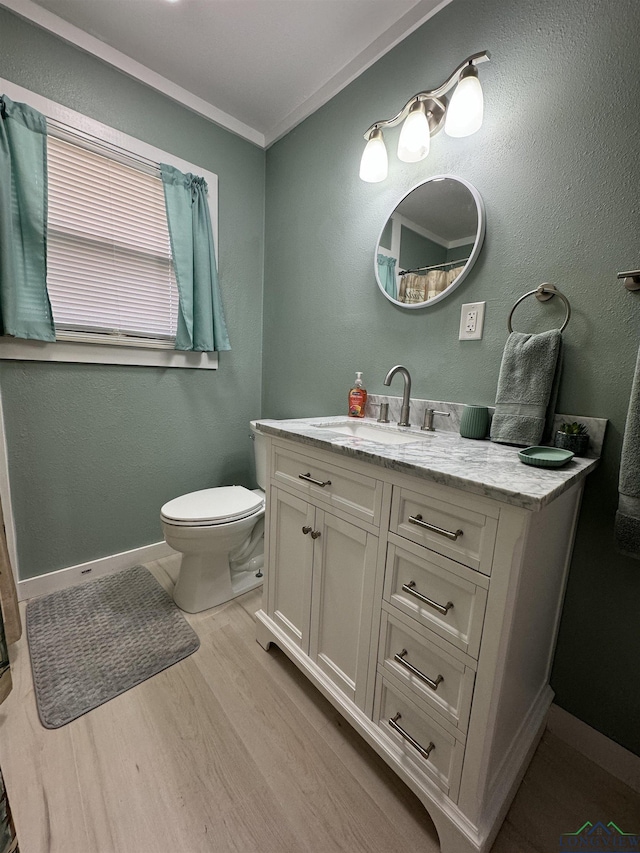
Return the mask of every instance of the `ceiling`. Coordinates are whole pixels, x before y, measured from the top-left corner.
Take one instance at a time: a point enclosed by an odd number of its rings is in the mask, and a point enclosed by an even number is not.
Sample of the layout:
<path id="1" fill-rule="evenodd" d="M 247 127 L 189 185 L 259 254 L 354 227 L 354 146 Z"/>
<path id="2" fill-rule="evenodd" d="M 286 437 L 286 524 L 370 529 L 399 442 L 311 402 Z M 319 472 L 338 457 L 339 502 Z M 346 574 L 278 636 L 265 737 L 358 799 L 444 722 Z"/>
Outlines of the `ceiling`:
<path id="1" fill-rule="evenodd" d="M 444 245 L 449 246 L 461 242 L 474 242 L 478 226 L 478 211 L 473 195 L 465 184 L 456 179 L 433 178 L 411 191 L 398 205 L 395 211 L 425 230 Z"/>
<path id="2" fill-rule="evenodd" d="M 19 0 L 0 0 L 0 4 L 105 60 L 259 145 L 268 146 L 323 104 L 450 0 L 174 0 Z"/>

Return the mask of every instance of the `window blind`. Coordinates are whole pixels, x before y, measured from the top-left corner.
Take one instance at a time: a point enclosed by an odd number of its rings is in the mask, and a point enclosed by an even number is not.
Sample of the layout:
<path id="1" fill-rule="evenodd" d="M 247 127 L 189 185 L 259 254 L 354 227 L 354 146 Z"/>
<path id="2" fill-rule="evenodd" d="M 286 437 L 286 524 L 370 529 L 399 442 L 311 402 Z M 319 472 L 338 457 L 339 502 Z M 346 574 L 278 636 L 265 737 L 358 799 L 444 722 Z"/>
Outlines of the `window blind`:
<path id="1" fill-rule="evenodd" d="M 48 218 L 47 285 L 58 337 L 171 348 L 175 339 L 178 311 L 178 295 L 171 253 L 162 180 L 147 168 L 138 169 L 78 144 L 49 135 L 47 140 L 49 196 Z"/>

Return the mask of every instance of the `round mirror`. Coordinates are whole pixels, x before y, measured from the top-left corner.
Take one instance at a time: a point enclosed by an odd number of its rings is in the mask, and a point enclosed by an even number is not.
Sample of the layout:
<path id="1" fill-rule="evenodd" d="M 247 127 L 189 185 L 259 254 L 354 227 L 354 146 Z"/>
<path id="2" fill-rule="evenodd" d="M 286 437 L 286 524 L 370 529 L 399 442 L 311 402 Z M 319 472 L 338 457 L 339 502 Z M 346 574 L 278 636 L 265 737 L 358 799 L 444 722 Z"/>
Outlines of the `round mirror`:
<path id="1" fill-rule="evenodd" d="M 468 181 L 452 175 L 440 175 L 428 179 L 407 193 L 393 211 L 382 229 L 376 249 L 374 264 L 377 283 L 386 298 L 398 306 L 410 309 L 430 307 L 446 297 L 465 279 L 479 254 L 484 237 L 485 225 L 484 205 L 478 192 Z"/>

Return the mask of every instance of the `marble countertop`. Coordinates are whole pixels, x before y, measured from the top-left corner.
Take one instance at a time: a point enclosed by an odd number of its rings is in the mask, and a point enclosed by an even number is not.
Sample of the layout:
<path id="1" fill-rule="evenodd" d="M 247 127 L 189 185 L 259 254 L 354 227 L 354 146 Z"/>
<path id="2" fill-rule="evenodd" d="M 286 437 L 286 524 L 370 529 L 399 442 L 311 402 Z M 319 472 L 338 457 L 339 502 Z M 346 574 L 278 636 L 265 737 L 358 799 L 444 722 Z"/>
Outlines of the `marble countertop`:
<path id="1" fill-rule="evenodd" d="M 466 439 L 451 431 L 423 432 L 413 427 L 400 429 L 392 425 L 381 427 L 374 418 L 354 419 L 338 416 L 334 417 L 257 421 L 258 430 L 267 435 L 283 438 L 407 474 L 528 509 L 539 510 L 587 475 L 598 465 L 598 458 L 576 457 L 561 468 L 545 469 L 523 464 L 518 457 L 519 448 L 494 443 L 488 440 Z M 352 421 L 406 436 L 415 434 L 415 441 L 403 444 L 383 444 L 360 437 L 345 435 L 331 430 L 330 426 Z"/>

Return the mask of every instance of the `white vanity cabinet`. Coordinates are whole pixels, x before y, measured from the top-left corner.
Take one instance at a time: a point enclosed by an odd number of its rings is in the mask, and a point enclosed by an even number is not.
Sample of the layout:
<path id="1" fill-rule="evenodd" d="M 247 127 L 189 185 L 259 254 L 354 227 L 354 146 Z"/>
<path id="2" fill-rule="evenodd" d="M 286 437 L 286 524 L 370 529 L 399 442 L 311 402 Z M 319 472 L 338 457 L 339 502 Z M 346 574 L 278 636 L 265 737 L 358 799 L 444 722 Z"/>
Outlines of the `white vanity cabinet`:
<path id="1" fill-rule="evenodd" d="M 360 708 L 364 707 L 368 674 L 376 566 L 379 550 L 379 524 L 382 484 L 370 478 L 361 478 L 324 460 L 299 454 L 276 444 L 273 449 L 272 477 L 269 498 L 267 548 L 269 572 L 266 590 L 267 612 L 289 641 L 295 644 L 343 694 Z"/>
<path id="2" fill-rule="evenodd" d="M 533 510 L 492 496 L 477 495 L 388 467 L 283 437 L 265 430 L 269 451 L 269 497 L 267 507 L 265 593 L 263 609 L 257 613 L 258 640 L 266 649 L 273 641 L 288 655 L 421 799 L 436 825 L 443 853 L 488 852 L 541 734 L 553 695 L 548 682 L 583 481 L 579 476 Z"/>

